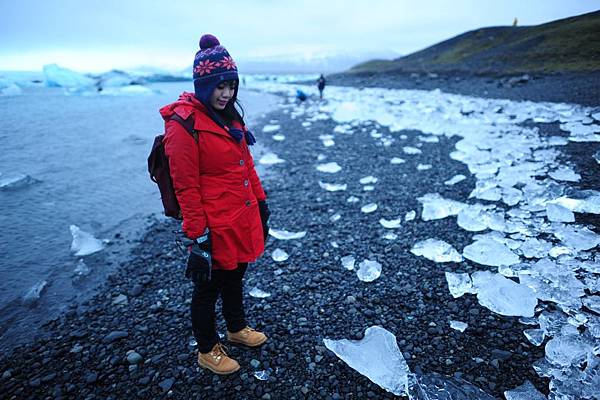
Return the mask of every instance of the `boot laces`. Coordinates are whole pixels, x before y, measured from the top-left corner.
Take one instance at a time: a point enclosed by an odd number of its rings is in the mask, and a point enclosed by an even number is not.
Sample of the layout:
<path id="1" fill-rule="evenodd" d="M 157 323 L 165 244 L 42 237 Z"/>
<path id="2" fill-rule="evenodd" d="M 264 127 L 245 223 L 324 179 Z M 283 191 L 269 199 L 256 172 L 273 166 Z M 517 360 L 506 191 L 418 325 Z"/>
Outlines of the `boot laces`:
<path id="1" fill-rule="evenodd" d="M 220 358 L 227 357 L 226 348 L 225 346 L 220 343 L 218 343 L 213 349 L 211 352 L 211 356 L 218 362 L 222 359 Z"/>

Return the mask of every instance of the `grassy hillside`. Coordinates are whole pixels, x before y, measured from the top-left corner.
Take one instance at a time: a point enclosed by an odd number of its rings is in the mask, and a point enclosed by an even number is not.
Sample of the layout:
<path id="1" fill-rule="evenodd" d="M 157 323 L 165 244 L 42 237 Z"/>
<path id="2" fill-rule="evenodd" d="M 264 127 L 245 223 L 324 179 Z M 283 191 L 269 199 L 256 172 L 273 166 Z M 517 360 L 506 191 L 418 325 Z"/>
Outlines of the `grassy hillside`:
<path id="1" fill-rule="evenodd" d="M 357 65 L 347 72 L 351 73 L 402 72 L 464 72 L 480 74 L 509 74 L 539 72 L 544 73 L 567 72 L 585 72 L 600 71 L 600 11 L 535 26 L 519 27 L 495 27 L 483 28 L 465 33 L 422 50 L 392 61 L 374 60 Z"/>

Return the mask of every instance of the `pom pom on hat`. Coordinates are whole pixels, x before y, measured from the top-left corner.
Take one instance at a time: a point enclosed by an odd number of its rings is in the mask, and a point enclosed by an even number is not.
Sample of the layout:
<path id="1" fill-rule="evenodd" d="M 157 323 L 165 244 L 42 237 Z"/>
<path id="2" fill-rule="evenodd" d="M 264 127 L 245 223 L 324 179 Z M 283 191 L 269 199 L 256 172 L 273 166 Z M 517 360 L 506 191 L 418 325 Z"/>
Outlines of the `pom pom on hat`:
<path id="1" fill-rule="evenodd" d="M 218 39 L 213 35 L 209 34 L 206 34 L 201 37 L 199 44 L 201 50 L 203 50 L 214 47 L 220 45 L 220 43 Z"/>

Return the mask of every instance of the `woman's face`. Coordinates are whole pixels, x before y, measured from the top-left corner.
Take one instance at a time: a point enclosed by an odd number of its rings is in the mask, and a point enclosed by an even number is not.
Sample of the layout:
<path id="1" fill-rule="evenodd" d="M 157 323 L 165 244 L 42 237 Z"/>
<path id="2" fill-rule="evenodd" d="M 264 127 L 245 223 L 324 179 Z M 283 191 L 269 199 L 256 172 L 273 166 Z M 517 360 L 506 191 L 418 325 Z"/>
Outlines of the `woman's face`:
<path id="1" fill-rule="evenodd" d="M 234 95 L 236 87 L 236 81 L 225 81 L 220 83 L 215 89 L 210 98 L 210 103 L 212 107 L 218 110 L 223 110 Z"/>

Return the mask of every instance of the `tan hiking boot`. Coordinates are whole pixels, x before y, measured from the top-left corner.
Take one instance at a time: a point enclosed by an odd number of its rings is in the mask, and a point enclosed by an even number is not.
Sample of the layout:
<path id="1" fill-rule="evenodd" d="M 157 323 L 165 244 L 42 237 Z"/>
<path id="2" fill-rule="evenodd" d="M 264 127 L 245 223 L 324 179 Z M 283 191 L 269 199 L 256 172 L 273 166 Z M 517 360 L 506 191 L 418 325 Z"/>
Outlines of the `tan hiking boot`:
<path id="1" fill-rule="evenodd" d="M 222 375 L 230 374 L 240 369 L 240 366 L 237 361 L 226 355 L 224 346 L 219 343 L 217 343 L 209 353 L 198 353 L 198 364 L 202 367 L 208 369 L 217 374 Z"/>
<path id="2" fill-rule="evenodd" d="M 251 347 L 255 347 L 259 346 L 264 343 L 267 339 L 266 335 L 253 329 L 254 328 L 246 327 L 238 332 L 233 333 L 228 331 L 227 333 L 228 339 L 231 342 L 242 344 Z"/>

